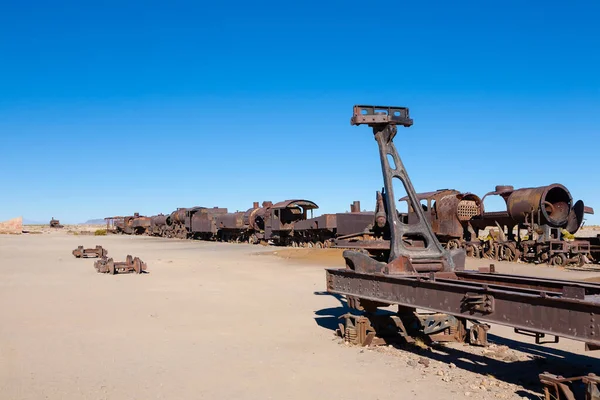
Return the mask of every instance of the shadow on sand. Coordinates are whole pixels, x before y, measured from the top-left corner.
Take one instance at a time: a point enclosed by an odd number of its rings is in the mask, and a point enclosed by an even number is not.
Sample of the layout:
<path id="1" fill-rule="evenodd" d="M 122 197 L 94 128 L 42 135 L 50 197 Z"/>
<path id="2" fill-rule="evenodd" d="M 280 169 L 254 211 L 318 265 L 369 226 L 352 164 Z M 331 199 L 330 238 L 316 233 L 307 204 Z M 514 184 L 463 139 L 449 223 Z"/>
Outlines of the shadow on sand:
<path id="1" fill-rule="evenodd" d="M 542 399 L 542 387 L 539 380 L 539 374 L 544 372 L 567 377 L 572 377 L 600 372 L 600 359 L 584 355 L 576 354 L 566 351 L 523 342 L 490 334 L 488 334 L 488 341 L 492 344 L 507 346 L 510 350 L 516 350 L 532 357 L 525 361 L 504 361 L 472 353 L 461 349 L 462 345 L 468 349 L 469 344 L 445 346 L 441 344 L 435 344 L 426 349 L 409 344 L 393 345 L 395 347 L 427 358 L 445 363 L 454 363 L 459 368 L 478 374 L 483 378 L 487 375 L 491 375 L 504 382 L 522 386 L 527 391 L 520 391 L 516 393 L 528 399 Z M 313 294 L 321 296 L 325 295 L 335 297 L 339 302 L 339 306 L 319 310 L 315 312 L 315 322 L 322 328 L 334 331 L 338 328 L 338 324 L 344 320 L 339 317 L 347 313 L 360 313 L 349 308 L 345 300 L 342 296 L 325 292 L 316 292 Z M 572 388 L 576 396 L 580 395 L 583 385 L 575 384 Z"/>

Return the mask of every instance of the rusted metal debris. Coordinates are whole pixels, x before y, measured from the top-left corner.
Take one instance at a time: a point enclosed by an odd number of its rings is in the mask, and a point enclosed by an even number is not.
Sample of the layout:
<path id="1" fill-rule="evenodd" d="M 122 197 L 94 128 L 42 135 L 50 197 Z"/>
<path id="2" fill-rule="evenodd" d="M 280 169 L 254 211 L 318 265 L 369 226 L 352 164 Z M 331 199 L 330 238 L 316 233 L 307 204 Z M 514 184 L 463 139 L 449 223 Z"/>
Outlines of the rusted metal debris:
<path id="1" fill-rule="evenodd" d="M 98 245 L 94 248 L 84 248 L 83 246 L 79 246 L 71 253 L 77 258 L 99 258 L 106 257 L 108 253 L 106 249 Z"/>
<path id="2" fill-rule="evenodd" d="M 60 224 L 60 221 L 53 218 L 52 218 L 49 224 L 50 227 L 53 228 L 63 228 L 64 226 Z"/>
<path id="3" fill-rule="evenodd" d="M 417 336 L 432 342 L 456 341 L 479 345 L 487 345 L 487 333 L 492 323 L 513 327 L 515 332 L 535 337 L 537 344 L 544 335 L 554 336 L 554 344 L 562 337 L 584 342 L 587 349 L 600 349 L 600 303 L 600 284 L 576 281 L 545 279 L 496 273 L 493 265 L 474 271 L 465 270 L 466 249 L 460 247 L 449 249 L 442 245 L 435 234 L 419 196 L 414 189 L 393 142 L 398 125 L 408 127 L 412 125 L 408 109 L 403 107 L 354 106 L 353 125 L 367 124 L 372 128 L 379 150 L 385 187 L 377 197 L 376 226 L 388 228 L 387 235 L 382 235 L 388 246 L 376 254 L 362 251 L 346 250 L 343 254 L 347 264 L 345 269 L 326 269 L 326 286 L 329 293 L 344 296 L 348 306 L 356 311 L 344 316 L 344 323 L 339 326 L 338 333 L 348 341 L 361 345 L 373 345 L 398 340 L 413 341 Z M 542 382 L 553 395 L 563 395 L 570 399 L 574 399 L 565 388 L 565 383 L 570 380 L 543 373 Z M 414 218 L 397 212 L 393 182 L 396 178 L 405 189 Z M 548 222 L 557 223 L 569 214 L 569 210 L 554 202 L 554 211 L 539 215 Z M 587 384 L 593 398 L 597 398 L 596 376 L 572 378 L 583 379 Z M 390 312 L 386 309 L 394 304 L 399 308 L 397 312 Z M 431 310 L 427 314 L 417 313 L 416 309 Z M 508 206 L 522 211 L 521 205 Z M 470 203 L 466 215 L 473 211 Z M 461 201 L 465 196 L 460 196 L 455 199 Z"/>
<path id="4" fill-rule="evenodd" d="M 125 262 L 116 262 L 111 258 L 103 257 L 98 260 L 93 264 L 98 273 L 107 273 L 113 275 L 119 273 L 134 273 L 140 274 L 145 272 L 147 268 L 146 264 L 138 257 L 132 257 L 131 255 L 127 255 Z"/>
<path id="5" fill-rule="evenodd" d="M 598 388 L 598 384 L 600 384 L 600 377 L 599 377 L 592 373 L 585 376 L 566 378 L 548 373 L 539 374 L 539 378 L 543 386 L 544 400 L 575 400 L 576 398 L 571 384 L 581 381 L 584 386 L 584 391 L 583 395 L 586 400 L 600 400 L 600 391 Z"/>

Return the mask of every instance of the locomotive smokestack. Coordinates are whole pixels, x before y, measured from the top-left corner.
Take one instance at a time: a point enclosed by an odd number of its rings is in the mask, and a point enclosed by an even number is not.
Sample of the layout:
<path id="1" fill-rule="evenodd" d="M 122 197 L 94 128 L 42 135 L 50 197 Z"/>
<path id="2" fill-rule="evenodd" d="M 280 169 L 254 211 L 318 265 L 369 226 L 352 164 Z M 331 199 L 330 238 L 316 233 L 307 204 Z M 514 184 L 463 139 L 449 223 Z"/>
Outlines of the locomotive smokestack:
<path id="1" fill-rule="evenodd" d="M 360 201 L 355 201 L 351 204 L 350 209 L 352 213 L 356 213 L 360 212 Z"/>
<path id="2" fill-rule="evenodd" d="M 259 202 L 253 202 L 253 208 L 255 209 L 259 208 Z"/>

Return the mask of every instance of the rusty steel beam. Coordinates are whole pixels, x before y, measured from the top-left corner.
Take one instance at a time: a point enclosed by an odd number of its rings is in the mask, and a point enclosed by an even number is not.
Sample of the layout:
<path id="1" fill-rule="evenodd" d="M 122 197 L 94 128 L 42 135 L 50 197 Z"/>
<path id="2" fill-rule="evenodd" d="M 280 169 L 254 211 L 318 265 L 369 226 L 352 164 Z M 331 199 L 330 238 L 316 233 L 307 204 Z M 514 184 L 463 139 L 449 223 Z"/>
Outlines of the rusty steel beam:
<path id="1" fill-rule="evenodd" d="M 499 274 L 471 272 L 460 277 L 453 273 L 445 275 L 436 274 L 392 275 L 365 273 L 343 270 L 327 269 L 327 288 L 328 292 L 388 305 L 396 305 L 430 310 L 463 318 L 509 326 L 524 330 L 568 338 L 600 346 L 600 318 L 594 317 L 600 313 L 600 284 L 588 284 L 582 285 L 568 281 L 540 282 L 539 285 L 543 290 L 535 288 L 535 280 L 530 278 L 525 281 L 533 288 L 525 288 L 523 282 L 519 282 L 518 277 Z"/>
<path id="2" fill-rule="evenodd" d="M 106 249 L 101 246 L 97 246 L 94 248 L 87 248 L 87 249 L 82 246 L 78 246 L 72 253 L 76 258 L 99 258 L 106 257 L 108 253 Z"/>

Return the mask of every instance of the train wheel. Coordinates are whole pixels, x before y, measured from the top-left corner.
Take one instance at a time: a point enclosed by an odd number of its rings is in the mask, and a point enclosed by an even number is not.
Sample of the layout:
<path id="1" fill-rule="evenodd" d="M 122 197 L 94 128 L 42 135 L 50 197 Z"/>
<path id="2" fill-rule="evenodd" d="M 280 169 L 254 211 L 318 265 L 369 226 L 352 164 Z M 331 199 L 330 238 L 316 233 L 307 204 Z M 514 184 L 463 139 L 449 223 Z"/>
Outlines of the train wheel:
<path id="1" fill-rule="evenodd" d="M 509 244 L 503 247 L 503 260 L 512 262 L 517 260 L 517 252 L 515 247 Z"/>
<path id="2" fill-rule="evenodd" d="M 552 256 L 551 264 L 557 266 L 562 266 L 566 265 L 567 259 L 565 255 L 566 254 L 561 253 L 560 254 L 556 254 L 553 258 Z"/>
<path id="3" fill-rule="evenodd" d="M 460 247 L 460 243 L 455 239 L 453 239 L 449 241 L 448 242 L 446 245 L 446 249 L 450 250 L 459 248 Z"/>
<path id="4" fill-rule="evenodd" d="M 141 267 L 141 263 L 139 258 L 137 257 L 136 257 L 133 262 L 133 268 L 135 272 L 139 274 L 142 272 Z"/>
<path id="5" fill-rule="evenodd" d="M 332 246 L 332 242 L 329 240 L 325 240 L 323 244 L 324 244 L 324 248 L 330 248 Z"/>
<path id="6" fill-rule="evenodd" d="M 306 243 L 306 247 L 308 248 L 312 248 L 314 247 L 314 243 L 310 241 Z"/>
<path id="7" fill-rule="evenodd" d="M 114 275 L 116 271 L 115 268 L 114 261 L 111 259 L 109 259 L 107 263 L 108 270 L 110 274 Z"/>
<path id="8" fill-rule="evenodd" d="M 249 241 L 248 239 L 249 244 L 256 244 L 258 243 L 258 239 L 256 235 L 254 234 L 252 234 L 249 239 Z"/>
<path id="9" fill-rule="evenodd" d="M 297 248 L 298 246 L 299 248 L 299 243 L 296 241 L 292 241 L 291 243 L 291 247 Z"/>
<path id="10" fill-rule="evenodd" d="M 317 241 L 314 245 L 315 248 L 323 248 L 323 243 L 319 241 Z"/>
<path id="11" fill-rule="evenodd" d="M 478 247 L 474 245 L 470 244 L 472 245 L 467 245 L 465 249 L 466 250 L 466 254 L 468 257 L 479 258 L 480 258 L 480 252 Z"/>
<path id="12" fill-rule="evenodd" d="M 496 251 L 495 252 L 495 247 L 492 243 L 492 245 L 490 245 L 488 249 L 484 251 L 483 256 L 484 258 L 489 259 L 495 259 Z"/>

